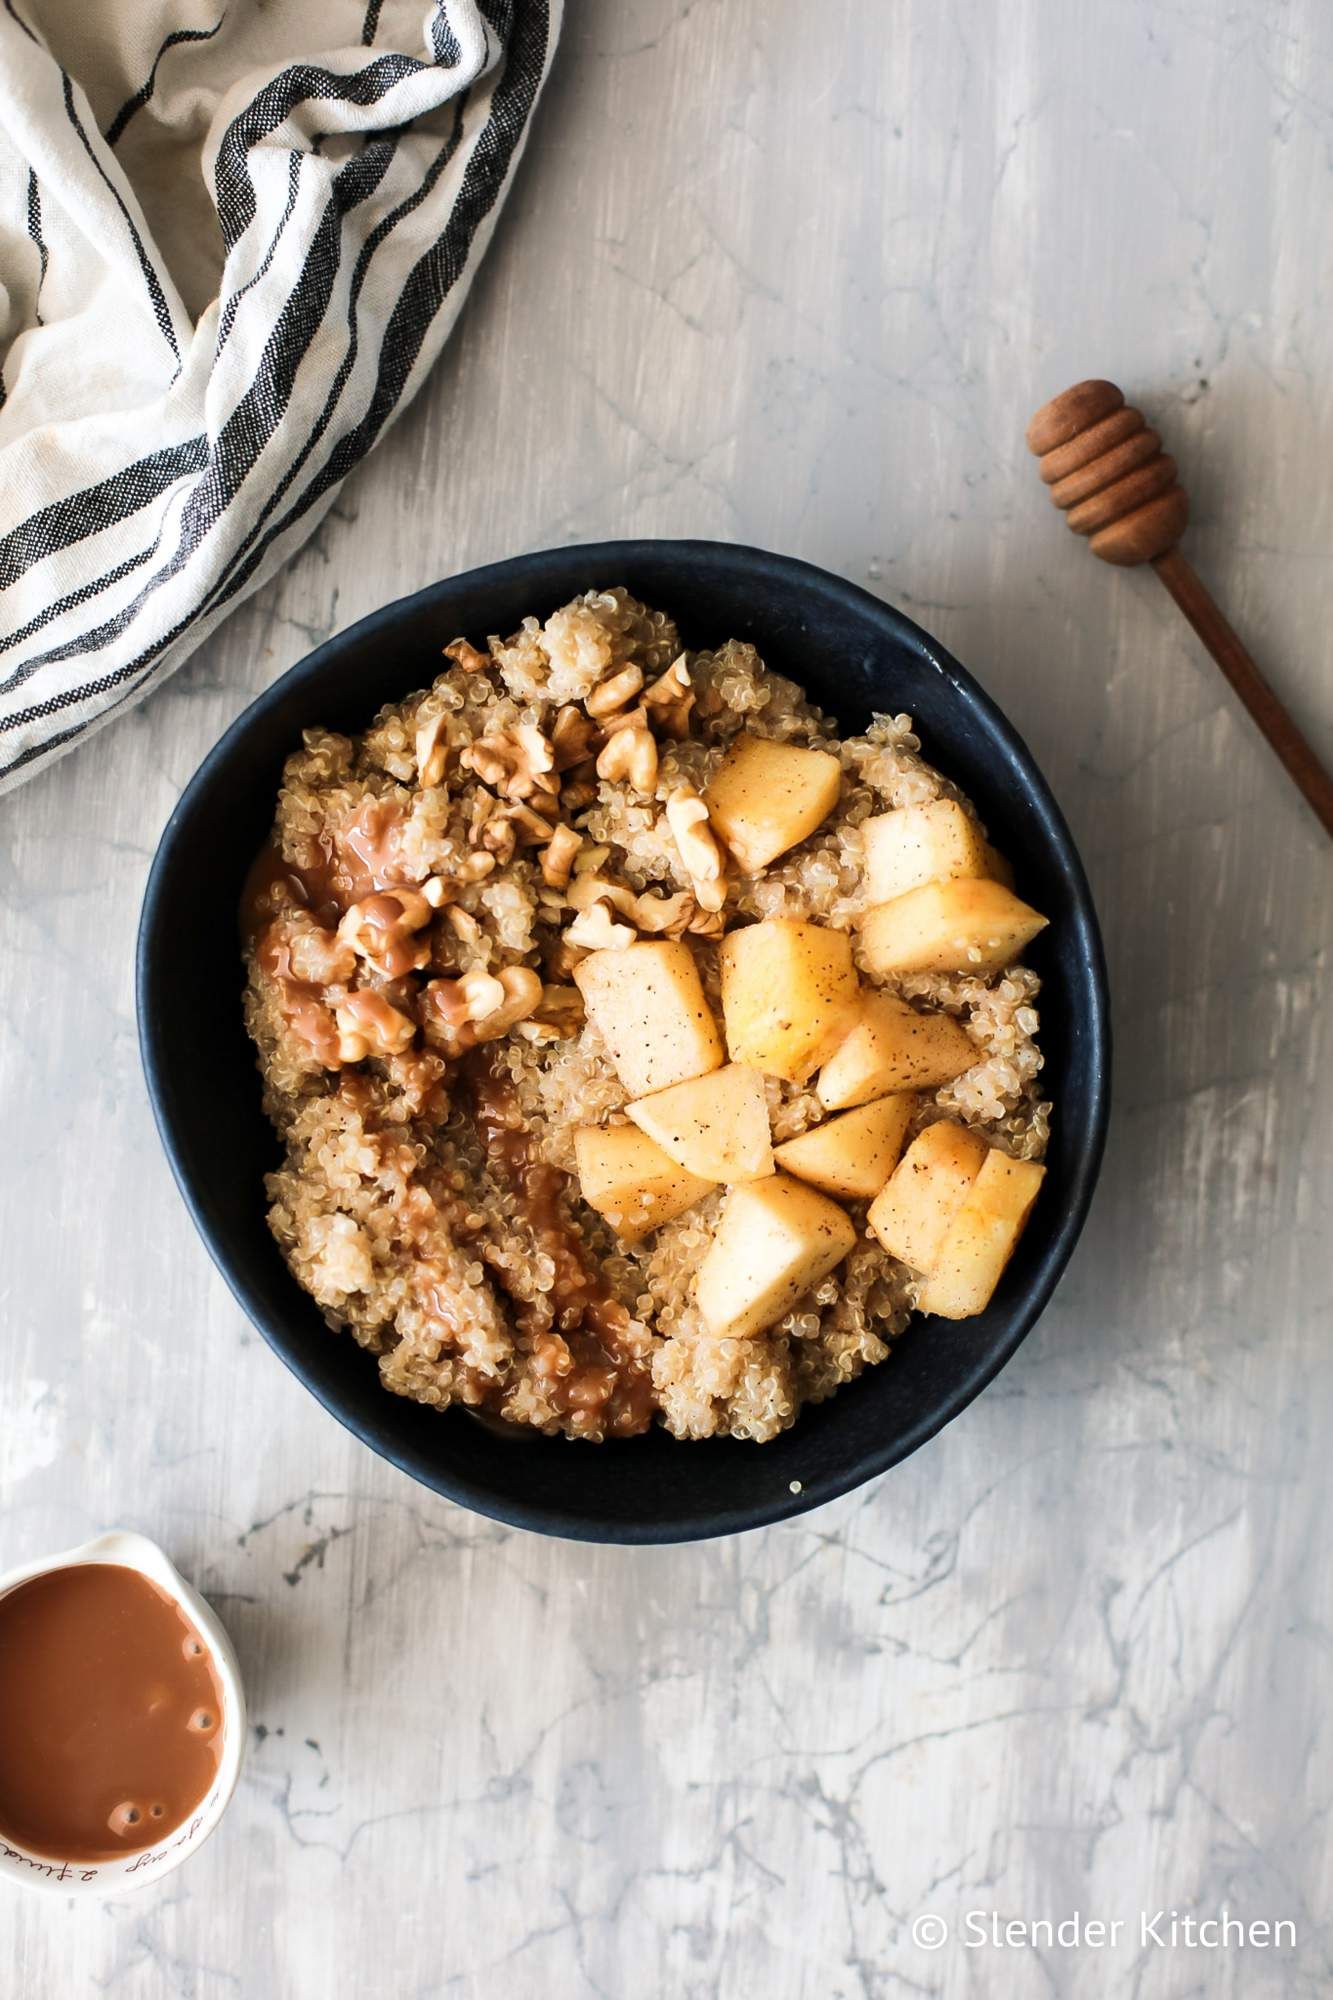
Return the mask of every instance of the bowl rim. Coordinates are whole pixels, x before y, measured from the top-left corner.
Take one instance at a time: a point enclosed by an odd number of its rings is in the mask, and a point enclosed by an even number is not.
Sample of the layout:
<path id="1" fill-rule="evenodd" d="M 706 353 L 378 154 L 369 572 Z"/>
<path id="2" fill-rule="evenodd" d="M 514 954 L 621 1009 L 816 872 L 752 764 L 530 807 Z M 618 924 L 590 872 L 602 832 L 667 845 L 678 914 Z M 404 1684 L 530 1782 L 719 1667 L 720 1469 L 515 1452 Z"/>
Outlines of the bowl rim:
<path id="1" fill-rule="evenodd" d="M 162 830 L 147 877 L 136 942 L 134 984 L 140 1056 L 155 1125 L 180 1195 L 213 1263 L 249 1321 L 319 1403 L 361 1442 L 402 1472 L 447 1499 L 505 1525 L 574 1541 L 642 1546 L 692 1542 L 759 1529 L 811 1510 L 869 1483 L 918 1450 L 958 1416 L 1005 1367 L 1046 1307 L 1082 1233 L 1099 1174 L 1110 1115 L 1111 1031 L 1105 956 L 1090 885 L 1065 818 L 1025 739 L 997 704 L 948 651 L 906 615 L 843 576 L 801 559 L 745 544 L 698 538 L 647 537 L 570 544 L 536 550 L 454 573 L 379 607 L 337 632 L 289 667 L 242 709 L 196 767 Z M 567 1508 L 500 1497 L 453 1473 L 447 1453 L 430 1459 L 345 1405 L 336 1390 L 309 1378 L 294 1340 L 269 1315 L 243 1270 L 233 1266 L 207 1205 L 191 1180 L 169 1114 L 170 1090 L 152 1022 L 158 909 L 174 849 L 203 797 L 257 722 L 307 682 L 313 690 L 326 666 L 350 646 L 392 631 L 402 620 L 461 587 L 496 587 L 531 580 L 534 594 L 542 589 L 541 571 L 578 568 L 586 574 L 612 576 L 646 561 L 721 558 L 736 567 L 738 583 L 760 584 L 768 572 L 808 585 L 922 658 L 984 718 L 1017 767 L 1069 889 L 1088 1001 L 1082 1057 L 1092 1106 L 1068 1175 L 1061 1217 L 1000 1342 L 985 1352 L 949 1394 L 855 1463 L 725 1510 L 677 1508 L 668 1522 L 591 1519 Z M 671 1440 L 687 1450 L 703 1450 L 714 1440 Z"/>

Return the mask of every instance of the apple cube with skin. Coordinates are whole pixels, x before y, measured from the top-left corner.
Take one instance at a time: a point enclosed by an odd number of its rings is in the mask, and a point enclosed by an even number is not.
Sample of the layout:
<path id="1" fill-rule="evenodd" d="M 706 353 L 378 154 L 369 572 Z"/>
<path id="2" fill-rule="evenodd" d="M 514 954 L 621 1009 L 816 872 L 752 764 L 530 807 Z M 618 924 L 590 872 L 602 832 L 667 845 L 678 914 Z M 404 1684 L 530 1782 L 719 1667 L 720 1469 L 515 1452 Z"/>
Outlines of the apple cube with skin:
<path id="1" fill-rule="evenodd" d="M 784 918 L 764 920 L 727 933 L 719 948 L 723 1010 L 728 1050 L 733 1060 L 796 1083 L 803 1083 L 848 1032 L 860 997 L 848 935 L 810 922 Z"/>
<path id="2" fill-rule="evenodd" d="M 697 1304 L 707 1330 L 716 1337 L 750 1337 L 773 1325 L 844 1259 L 856 1242 L 856 1229 L 843 1209 L 816 1190 L 785 1174 L 779 1173 L 732 1190 L 722 1211 L 714 1240 L 698 1270 L 695 1287 Z"/>
<path id="3" fill-rule="evenodd" d="M 1044 1178 L 1045 1168 L 1032 1162 L 1015 1160 L 993 1148 L 953 1217 L 919 1299 L 919 1310 L 954 1320 L 984 1311 L 1024 1228 Z"/>
<path id="4" fill-rule="evenodd" d="M 642 1096 L 717 1069 L 726 1055 L 718 1027 L 705 996 L 698 969 L 689 947 L 681 940 L 655 940 L 594 952 L 574 969 L 574 976 L 593 1024 L 602 1035 L 619 1076 L 632 1097 Z"/>
<path id="5" fill-rule="evenodd" d="M 821 751 L 744 732 L 736 737 L 703 794 L 710 820 L 745 874 L 754 874 L 814 832 L 837 804 L 842 772 L 837 757 Z"/>
<path id="6" fill-rule="evenodd" d="M 917 1099 L 913 1093 L 886 1096 L 835 1117 L 774 1149 L 779 1167 L 836 1198 L 869 1201 L 879 1193 L 898 1161 Z"/>
<path id="7" fill-rule="evenodd" d="M 684 1169 L 634 1125 L 580 1128 L 573 1137 L 582 1198 L 604 1217 L 623 1242 L 633 1243 L 692 1206 L 711 1190 L 713 1183 Z"/>
<path id="8" fill-rule="evenodd" d="M 714 1182 L 738 1183 L 760 1178 L 774 1171 L 765 1080 L 752 1068 L 734 1063 L 628 1104 L 627 1114 L 669 1157 L 691 1172 Z"/>
<path id="9" fill-rule="evenodd" d="M 958 879 L 928 883 L 867 911 L 861 921 L 862 954 L 869 969 L 878 977 L 930 972 L 992 973 L 1012 963 L 1036 934 L 1046 926 L 1048 921 L 997 881 L 986 879 Z"/>
<path id="10" fill-rule="evenodd" d="M 957 1021 L 945 1013 L 919 1013 L 907 1003 L 884 993 L 866 994 L 852 1030 L 824 1064 L 817 1081 L 817 1096 L 826 1110 L 838 1110 L 865 1103 L 888 1092 L 935 1088 L 959 1075 L 981 1059 L 981 1052 Z"/>
<path id="11" fill-rule="evenodd" d="M 869 818 L 863 826 L 867 899 L 872 905 L 888 902 L 928 882 L 941 879 L 991 877 L 1012 887 L 1012 874 L 1007 863 L 984 838 L 976 824 L 955 800 L 939 799 L 926 804 L 900 808 Z"/>
<path id="12" fill-rule="evenodd" d="M 949 1228 L 986 1159 L 988 1146 L 975 1132 L 946 1119 L 930 1125 L 913 1141 L 868 1212 L 869 1225 L 885 1250 L 916 1271 L 928 1273 L 934 1269 Z"/>

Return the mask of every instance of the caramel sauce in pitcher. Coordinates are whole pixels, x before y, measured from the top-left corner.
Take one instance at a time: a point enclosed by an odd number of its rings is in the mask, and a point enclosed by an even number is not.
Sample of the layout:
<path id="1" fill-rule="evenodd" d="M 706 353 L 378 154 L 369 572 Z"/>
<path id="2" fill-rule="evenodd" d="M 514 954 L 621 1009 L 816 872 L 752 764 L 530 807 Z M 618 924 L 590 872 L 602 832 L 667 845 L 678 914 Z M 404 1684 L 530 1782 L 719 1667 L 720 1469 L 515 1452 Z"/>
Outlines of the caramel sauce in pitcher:
<path id="1" fill-rule="evenodd" d="M 177 1602 L 136 1568 L 88 1561 L 41 1573 L 0 1597 L 0 1835 L 38 1855 L 74 1862 L 103 1862 L 152 1846 L 180 1825 L 206 1797 L 219 1768 L 223 1737 L 222 1688 L 206 1644 Z"/>

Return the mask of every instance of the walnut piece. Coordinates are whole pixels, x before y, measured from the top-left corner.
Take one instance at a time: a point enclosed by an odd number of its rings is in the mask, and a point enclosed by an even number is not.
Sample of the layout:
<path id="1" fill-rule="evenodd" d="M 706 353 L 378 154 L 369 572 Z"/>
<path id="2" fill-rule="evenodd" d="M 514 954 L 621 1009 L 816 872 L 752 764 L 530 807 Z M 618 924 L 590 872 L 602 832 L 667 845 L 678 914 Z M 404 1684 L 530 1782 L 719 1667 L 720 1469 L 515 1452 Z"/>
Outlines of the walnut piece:
<path id="1" fill-rule="evenodd" d="M 628 706 L 644 685 L 643 670 L 636 664 L 630 664 L 594 689 L 585 699 L 584 706 L 589 717 L 602 718 Z"/>
<path id="2" fill-rule="evenodd" d="M 581 836 L 571 827 L 564 823 L 555 827 L 541 857 L 541 870 L 544 881 L 552 888 L 562 889 L 568 884 L 576 856 L 582 844 Z"/>
<path id="3" fill-rule="evenodd" d="M 595 767 L 598 777 L 608 781 L 625 781 L 639 793 L 650 794 L 656 785 L 658 766 L 658 754 L 656 742 L 647 726 L 641 722 L 617 729 L 609 739 L 598 756 Z"/>
<path id="4" fill-rule="evenodd" d="M 536 1043 L 545 1043 L 568 1038 L 577 1033 L 585 1017 L 584 1002 L 576 987 L 563 985 L 548 985 L 543 988 L 541 1002 L 532 1015 L 517 1024 L 516 1031 L 523 1038 Z"/>
<path id="5" fill-rule="evenodd" d="M 483 1041 L 495 1040 L 535 1012 L 541 1002 L 543 990 L 540 976 L 528 966 L 509 966 L 494 975 L 480 970 L 468 973 L 456 980 L 437 979 L 426 984 L 422 997 L 437 1038 L 451 1054 L 457 1055 Z"/>
<path id="6" fill-rule="evenodd" d="M 558 782 L 553 776 L 554 758 L 551 746 L 539 728 L 530 723 L 523 723 L 506 732 L 484 736 L 460 752 L 460 763 L 508 800 L 521 800 L 538 791 L 552 791 Z"/>
<path id="7" fill-rule="evenodd" d="M 553 829 L 553 822 L 538 806 L 548 807 L 552 813 L 557 810 L 555 800 L 543 797 L 531 805 L 519 802 L 503 808 L 503 815 L 514 825 L 520 844 L 544 845 L 550 839 Z"/>
<path id="8" fill-rule="evenodd" d="M 625 948 L 637 941 L 637 933 L 631 925 L 614 921 L 609 903 L 600 897 L 588 909 L 579 912 L 564 933 L 565 943 L 590 951 Z"/>
<path id="9" fill-rule="evenodd" d="M 687 926 L 696 908 L 694 897 L 686 890 L 666 897 L 649 892 L 637 894 L 626 885 L 610 882 L 596 874 L 579 874 L 569 887 L 566 899 L 577 912 L 589 912 L 600 902 L 606 903 L 623 920 L 633 924 L 637 930 L 654 935 L 679 935 Z"/>
<path id="10" fill-rule="evenodd" d="M 487 655 L 481 652 L 465 638 L 458 638 L 443 648 L 443 655 L 468 672 L 484 671 L 490 666 L 490 661 Z"/>
<path id="11" fill-rule="evenodd" d="M 428 788 L 438 786 L 444 778 L 449 745 L 447 713 L 442 711 L 427 718 L 417 729 L 414 744 L 419 783 Z"/>
<path id="12" fill-rule="evenodd" d="M 338 1058 L 344 1063 L 360 1061 L 370 1054 L 385 1056 L 399 1053 L 410 1044 L 415 1034 L 415 1023 L 379 994 L 365 988 L 351 993 L 336 1005 L 335 1018 L 339 1034 Z"/>
<path id="13" fill-rule="evenodd" d="M 653 723 L 672 739 L 682 740 L 689 735 L 690 715 L 695 703 L 695 697 L 687 665 L 687 657 L 683 652 L 672 665 L 643 692 L 643 705 L 649 712 Z"/>
<path id="14" fill-rule="evenodd" d="M 696 900 L 703 911 L 720 911 L 727 895 L 723 851 L 709 823 L 707 806 L 693 785 L 681 784 L 668 796 L 665 808 L 667 821 Z"/>
<path id="15" fill-rule="evenodd" d="M 505 814 L 490 817 L 483 827 L 480 835 L 482 846 L 496 858 L 497 864 L 504 865 L 513 857 L 517 843 L 517 833 L 513 823 Z"/>
<path id="16" fill-rule="evenodd" d="M 591 753 L 596 732 L 588 718 L 577 705 L 567 704 L 559 709 L 551 729 L 551 742 L 554 758 L 554 770 L 560 773 L 585 760 Z"/>
<path id="17" fill-rule="evenodd" d="M 430 921 L 434 911 L 426 895 L 409 887 L 377 892 L 350 906 L 338 925 L 338 938 L 385 978 L 396 979 L 429 964 L 430 950 L 428 941 L 416 936 Z"/>

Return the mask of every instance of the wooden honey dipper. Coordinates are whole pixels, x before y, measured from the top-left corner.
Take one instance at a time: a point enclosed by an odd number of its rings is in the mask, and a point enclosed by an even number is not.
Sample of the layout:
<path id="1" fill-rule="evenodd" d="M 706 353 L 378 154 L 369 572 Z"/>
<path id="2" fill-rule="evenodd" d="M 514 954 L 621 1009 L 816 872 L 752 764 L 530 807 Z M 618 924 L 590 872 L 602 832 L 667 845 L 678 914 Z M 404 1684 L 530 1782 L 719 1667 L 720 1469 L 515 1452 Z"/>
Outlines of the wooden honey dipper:
<path id="1" fill-rule="evenodd" d="M 1177 545 L 1188 521 L 1188 497 L 1177 481 L 1175 461 L 1161 450 L 1160 438 L 1114 384 L 1103 380 L 1083 380 L 1045 404 L 1032 419 L 1025 434 L 1051 496 L 1074 532 L 1089 537 L 1093 554 L 1122 567 L 1150 562 L 1326 829 L 1333 836 L 1333 780 Z"/>

